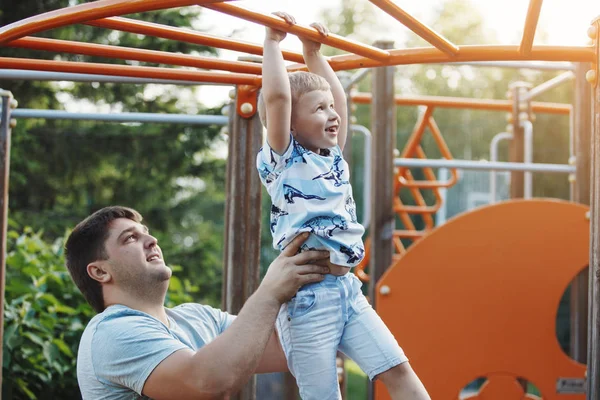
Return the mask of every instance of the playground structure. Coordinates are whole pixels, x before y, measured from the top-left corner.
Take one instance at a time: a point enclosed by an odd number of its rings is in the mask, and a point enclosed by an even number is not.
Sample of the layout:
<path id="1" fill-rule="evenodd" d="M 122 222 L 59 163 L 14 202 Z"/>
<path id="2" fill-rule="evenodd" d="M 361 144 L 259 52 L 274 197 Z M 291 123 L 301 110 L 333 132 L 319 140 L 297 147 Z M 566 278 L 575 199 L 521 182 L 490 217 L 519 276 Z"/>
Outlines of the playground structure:
<path id="1" fill-rule="evenodd" d="M 236 313 L 258 284 L 261 185 L 254 169 L 254 156 L 262 144 L 262 127 L 256 113 L 256 96 L 260 83 L 260 64 L 35 37 L 35 33 L 77 23 L 261 55 L 262 46 L 192 31 L 119 17 L 136 12 L 197 5 L 322 42 L 350 53 L 328 59 L 335 71 L 372 67 L 373 94 L 356 94 L 349 90 L 365 73 L 356 73 L 346 85 L 351 103 L 371 103 L 373 133 L 371 195 L 370 221 L 368 276 L 362 268 L 356 271 L 363 280 L 370 280 L 369 294 L 376 308 L 401 343 L 434 399 L 455 399 L 462 388 L 476 377 L 487 377 L 487 383 L 471 399 L 510 399 L 533 398 L 523 392 L 522 380 L 531 381 L 546 399 L 600 399 L 600 232 L 599 226 L 600 190 L 600 18 L 593 21 L 588 33 L 593 45 L 577 47 L 532 45 L 543 1 L 530 0 L 521 42 L 519 46 L 455 45 L 388 0 L 370 0 L 433 46 L 424 48 L 393 49 L 393 42 L 362 44 L 334 35 L 325 38 L 305 25 L 290 26 L 275 16 L 252 11 L 227 2 L 176 0 L 100 0 L 39 15 L 0 28 L 0 45 L 191 67 L 200 70 L 25 59 L 0 57 L 0 75 L 29 79 L 147 82 L 185 84 L 205 82 L 236 85 L 234 109 L 227 120 L 163 116 L 179 122 L 228 124 L 230 135 L 228 164 L 223 309 Z M 567 72 L 535 88 L 516 82 L 508 100 L 465 99 L 430 97 L 395 97 L 393 92 L 394 66 L 403 64 L 484 62 L 488 65 L 531 67 L 529 61 L 568 62 L 555 68 Z M 511 198 L 528 198 L 528 171 L 542 171 L 571 174 L 572 200 L 589 206 L 549 200 L 517 200 L 471 211 L 433 230 L 433 216 L 440 206 L 439 189 L 455 184 L 458 169 L 511 170 Z M 454 160 L 433 117 L 433 109 L 442 107 L 488 109 L 511 113 L 510 154 L 510 163 Z M 530 158 L 531 115 L 544 112 L 571 116 L 573 123 L 573 146 L 568 165 L 533 164 Z M 2 223 L 0 293 L 3 298 L 6 239 L 10 130 L 18 117 L 73 117 L 48 111 L 18 110 L 10 92 L 2 92 L 2 113 L 0 127 L 0 187 L 3 201 L 0 217 Z M 572 347 L 572 359 L 560 352 L 554 332 L 556 307 L 567 285 L 576 278 L 572 291 L 575 305 L 572 310 L 577 328 Z M 427 106 L 399 158 L 395 157 L 395 108 L 399 105 Z M 576 105 L 532 102 L 537 95 L 574 77 L 576 84 Z M 419 142 L 429 128 L 444 160 L 428 160 Z M 301 54 L 285 50 L 284 59 L 296 63 L 287 67 L 291 71 L 305 68 Z M 432 167 L 451 168 L 449 181 L 438 181 Z M 400 188 L 408 188 L 416 205 L 405 205 L 398 195 Z M 436 204 L 427 205 L 420 190 L 433 190 Z M 416 182 L 409 168 L 423 168 L 425 180 Z M 152 118 L 144 115 L 123 115 L 120 120 L 148 121 Z M 417 230 L 410 216 L 421 215 L 426 230 Z M 587 396 L 581 390 L 586 366 L 576 361 L 587 360 Z M 375 399 L 387 398 L 384 389 L 376 386 Z M 404 230 L 393 229 L 396 216 L 401 220 Z M 590 265 L 589 282 L 580 272 Z M 251 383 L 243 398 L 253 398 Z M 585 310 L 589 284 L 589 321 Z M 467 307 L 474 315 L 456 312 Z M 413 241 L 408 250 L 401 240 Z"/>

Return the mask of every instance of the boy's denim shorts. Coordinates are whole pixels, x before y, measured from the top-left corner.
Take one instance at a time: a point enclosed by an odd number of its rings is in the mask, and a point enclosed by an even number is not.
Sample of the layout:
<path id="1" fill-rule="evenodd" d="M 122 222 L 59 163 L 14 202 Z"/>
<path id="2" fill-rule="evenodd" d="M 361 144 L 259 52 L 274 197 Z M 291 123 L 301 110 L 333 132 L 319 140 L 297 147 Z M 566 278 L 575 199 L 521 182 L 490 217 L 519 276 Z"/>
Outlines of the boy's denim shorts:
<path id="1" fill-rule="evenodd" d="M 361 290 L 362 284 L 354 274 L 350 273 L 343 276 L 326 275 L 323 281 L 306 285 L 300 289 L 295 297 L 281 307 L 276 324 L 277 330 L 290 370 L 295 377 L 303 400 L 316 400 L 341 399 L 337 377 L 336 354 L 339 350 L 356 362 L 372 381 L 381 373 L 408 360 L 395 338 L 368 302 Z"/>

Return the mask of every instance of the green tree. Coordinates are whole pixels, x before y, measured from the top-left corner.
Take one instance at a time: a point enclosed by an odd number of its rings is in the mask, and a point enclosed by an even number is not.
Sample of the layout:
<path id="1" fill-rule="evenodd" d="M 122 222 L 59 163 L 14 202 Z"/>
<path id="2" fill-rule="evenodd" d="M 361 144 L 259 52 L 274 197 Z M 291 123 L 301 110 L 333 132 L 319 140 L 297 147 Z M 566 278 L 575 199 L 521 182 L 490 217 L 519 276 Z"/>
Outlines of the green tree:
<path id="1" fill-rule="evenodd" d="M 185 275 L 201 283 L 200 298 L 215 304 L 219 300 L 222 239 L 225 161 L 215 155 L 215 149 L 224 146 L 225 140 L 218 126 L 193 126 L 178 124 L 127 124 L 20 119 L 13 132 L 11 162 L 9 215 L 21 224 L 44 230 L 44 235 L 49 238 L 56 237 L 94 210 L 110 204 L 129 205 L 139 210 L 157 235 L 169 262 L 189 266 Z M 192 113 L 219 114 L 219 109 L 207 109 L 193 99 L 197 98 L 196 87 L 144 85 L 103 83 L 64 83 L 13 80 L 0 82 L 0 87 L 12 91 L 21 108 L 62 109 L 65 103 L 88 104 L 113 112 Z M 41 37 L 158 50 L 174 53 L 216 55 L 216 49 L 183 42 L 108 30 L 79 24 L 40 33 Z M 69 0 L 26 0 L 19 2 L 0 0 L 0 25 L 5 25 L 33 15 L 82 2 Z M 151 22 L 180 27 L 190 27 L 199 14 L 199 6 L 150 12 L 127 16 Z M 135 65 L 139 62 L 8 48 L 3 48 L 3 56 L 39 59 L 54 59 Z"/>

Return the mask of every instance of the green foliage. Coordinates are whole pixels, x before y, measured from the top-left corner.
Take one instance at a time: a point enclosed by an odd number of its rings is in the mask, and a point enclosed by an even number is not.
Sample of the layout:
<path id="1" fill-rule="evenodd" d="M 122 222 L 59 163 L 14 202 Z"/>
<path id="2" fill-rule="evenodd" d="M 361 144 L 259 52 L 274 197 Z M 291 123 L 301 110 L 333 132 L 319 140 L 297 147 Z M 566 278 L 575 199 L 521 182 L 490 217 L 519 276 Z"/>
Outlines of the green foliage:
<path id="1" fill-rule="evenodd" d="M 43 230 L 45 239 L 53 239 L 94 211 L 105 206 L 119 204 L 133 207 L 142 213 L 146 223 L 158 237 L 168 263 L 190 267 L 185 270 L 186 277 L 200 287 L 197 297 L 215 306 L 220 300 L 225 168 L 225 160 L 214 154 L 225 147 L 225 139 L 218 126 L 208 126 L 164 124 L 122 124 L 93 122 L 20 119 L 12 134 L 10 192 L 10 216 L 21 225 Z M 22 108 L 59 109 L 75 105 L 111 112 L 124 112 L 219 114 L 219 108 L 208 109 L 199 104 L 195 86 L 114 84 L 110 83 L 63 83 L 15 80 L 0 82 L 0 88 L 11 90 Z M 78 24 L 40 33 L 49 38 L 158 50 L 173 53 L 215 55 L 216 49 L 188 43 L 114 31 Z M 15 4 L 8 0 L 0 0 L 0 26 L 40 13 L 84 2 L 69 0 L 24 0 Z M 135 14 L 128 17 L 165 25 L 190 28 L 198 15 L 200 6 Z M 116 60 L 22 49 L 3 48 L 3 56 L 140 65 L 137 61 Z"/>
<path id="2" fill-rule="evenodd" d="M 85 325 L 94 313 L 72 283 L 63 263 L 63 242 L 59 240 L 49 244 L 43 241 L 41 234 L 25 229 L 22 235 L 10 230 L 7 260 L 6 292 L 4 312 L 3 375 L 3 399 L 76 398 L 78 393 L 75 371 L 75 356 L 79 339 Z"/>
<path id="3" fill-rule="evenodd" d="M 344 363 L 347 375 L 347 384 L 346 388 L 347 400 L 363 400 L 367 398 L 368 378 L 366 374 L 360 369 L 356 363 L 349 359 L 346 359 L 345 363 Z"/>
<path id="4" fill-rule="evenodd" d="M 75 399 L 80 397 L 76 377 L 76 357 L 79 340 L 87 323 L 95 314 L 73 283 L 64 265 L 64 243 L 62 237 L 51 243 L 44 241 L 41 233 L 26 227 L 21 233 L 11 229 L 8 234 L 6 289 L 4 309 L 3 366 L 3 399 L 9 400 L 32 399 Z M 198 292 L 198 287 L 184 276 L 182 267 L 175 266 L 167 297 L 167 305 L 172 306 L 193 300 L 191 294 Z"/>

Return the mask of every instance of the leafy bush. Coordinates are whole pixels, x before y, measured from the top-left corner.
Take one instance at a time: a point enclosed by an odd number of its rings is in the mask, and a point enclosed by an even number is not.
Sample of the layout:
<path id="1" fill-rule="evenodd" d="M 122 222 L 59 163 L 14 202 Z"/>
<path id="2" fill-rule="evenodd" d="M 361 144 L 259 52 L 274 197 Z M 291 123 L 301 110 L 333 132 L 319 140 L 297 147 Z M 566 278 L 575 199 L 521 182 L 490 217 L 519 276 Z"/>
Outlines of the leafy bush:
<path id="1" fill-rule="evenodd" d="M 95 314 L 73 283 L 64 265 L 64 239 L 60 238 L 51 243 L 44 242 L 41 232 L 34 232 L 29 228 L 25 228 L 22 233 L 12 230 L 8 232 L 5 300 L 4 304 L 3 375 L 2 398 L 6 400 L 37 399 L 80 399 L 76 376 L 76 355 L 80 337 L 87 323 Z M 171 281 L 167 302 L 169 306 L 192 300 L 190 294 L 198 290 L 187 280 L 182 280 L 174 276 Z M 181 271 L 181 267 L 175 267 L 173 271 Z"/>

